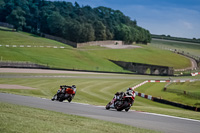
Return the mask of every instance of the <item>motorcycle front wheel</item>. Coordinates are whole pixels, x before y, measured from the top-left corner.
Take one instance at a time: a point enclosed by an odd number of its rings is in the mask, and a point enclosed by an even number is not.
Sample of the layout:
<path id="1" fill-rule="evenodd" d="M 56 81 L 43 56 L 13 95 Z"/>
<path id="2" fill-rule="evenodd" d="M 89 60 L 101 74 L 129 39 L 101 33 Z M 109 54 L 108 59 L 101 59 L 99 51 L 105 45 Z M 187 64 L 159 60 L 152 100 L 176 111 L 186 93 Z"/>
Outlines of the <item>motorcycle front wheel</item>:
<path id="1" fill-rule="evenodd" d="M 72 101 L 72 97 L 68 97 L 68 102 L 71 102 Z"/>
<path id="2" fill-rule="evenodd" d="M 116 109 L 118 110 L 116 111 L 121 111 L 127 107 L 129 106 L 127 105 L 129 105 L 127 101 L 123 101 L 125 102 L 120 106 L 119 105 Z"/>
<path id="3" fill-rule="evenodd" d="M 106 109 L 109 110 L 110 108 L 110 102 L 106 105 Z"/>

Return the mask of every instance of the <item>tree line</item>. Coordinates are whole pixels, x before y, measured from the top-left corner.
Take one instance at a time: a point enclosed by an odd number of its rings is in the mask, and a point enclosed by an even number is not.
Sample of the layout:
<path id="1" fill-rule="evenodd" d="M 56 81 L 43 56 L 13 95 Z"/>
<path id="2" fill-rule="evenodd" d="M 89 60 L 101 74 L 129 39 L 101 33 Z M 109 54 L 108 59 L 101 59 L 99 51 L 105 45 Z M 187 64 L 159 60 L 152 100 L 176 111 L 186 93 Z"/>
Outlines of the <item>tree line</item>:
<path id="1" fill-rule="evenodd" d="M 17 31 L 20 30 L 36 34 L 44 33 L 60 37 L 75 42 L 83 42 L 105 40 L 121 40 L 126 42 L 130 44 L 134 42 L 141 43 L 149 43 L 151 40 L 151 35 L 149 31 L 137 25 L 137 20 L 131 20 L 130 17 L 124 15 L 121 11 L 101 6 L 96 8 L 93 8 L 89 6 L 80 6 L 76 1 L 74 4 L 70 2 L 60 1 L 33 0 L 0 0 L 0 22 L 6 22 L 13 25 Z"/>

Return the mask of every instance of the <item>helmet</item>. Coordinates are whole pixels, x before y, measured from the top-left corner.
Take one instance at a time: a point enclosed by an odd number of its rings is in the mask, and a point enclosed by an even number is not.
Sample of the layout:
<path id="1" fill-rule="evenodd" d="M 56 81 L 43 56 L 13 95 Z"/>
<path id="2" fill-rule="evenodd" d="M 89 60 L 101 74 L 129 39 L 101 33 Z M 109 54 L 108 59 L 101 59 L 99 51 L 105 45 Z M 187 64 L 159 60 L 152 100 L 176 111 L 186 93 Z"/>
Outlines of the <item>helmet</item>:
<path id="1" fill-rule="evenodd" d="M 74 88 L 76 88 L 76 86 L 74 85 L 71 86 Z"/>
<path id="2" fill-rule="evenodd" d="M 128 88 L 126 93 L 129 95 L 131 95 L 133 92 L 132 88 Z"/>
<path id="3" fill-rule="evenodd" d="M 127 91 L 131 91 L 129 90 L 133 91 L 132 88 L 128 88 Z"/>

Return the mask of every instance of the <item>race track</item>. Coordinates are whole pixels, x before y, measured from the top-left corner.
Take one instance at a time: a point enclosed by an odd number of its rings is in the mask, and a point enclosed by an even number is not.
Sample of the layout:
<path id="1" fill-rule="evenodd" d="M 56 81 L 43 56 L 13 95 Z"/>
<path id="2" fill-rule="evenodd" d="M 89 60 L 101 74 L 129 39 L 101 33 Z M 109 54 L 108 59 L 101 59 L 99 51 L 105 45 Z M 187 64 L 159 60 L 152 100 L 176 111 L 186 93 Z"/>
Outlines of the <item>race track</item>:
<path id="1" fill-rule="evenodd" d="M 9 103 L 22 105 L 49 110 L 53 111 L 82 116 L 93 118 L 120 123 L 129 125 L 142 128 L 151 129 L 158 131 L 160 131 L 170 133 L 199 133 L 200 131 L 200 121 L 196 120 L 181 118 L 169 116 L 155 114 L 142 112 L 131 111 L 127 112 L 124 111 L 120 112 L 113 110 L 106 110 L 105 107 L 99 106 L 88 105 L 86 104 L 61 102 L 51 101 L 50 99 L 46 99 L 33 97 L 17 95 L 4 93 L 0 93 L 0 102 L 5 102 Z"/>

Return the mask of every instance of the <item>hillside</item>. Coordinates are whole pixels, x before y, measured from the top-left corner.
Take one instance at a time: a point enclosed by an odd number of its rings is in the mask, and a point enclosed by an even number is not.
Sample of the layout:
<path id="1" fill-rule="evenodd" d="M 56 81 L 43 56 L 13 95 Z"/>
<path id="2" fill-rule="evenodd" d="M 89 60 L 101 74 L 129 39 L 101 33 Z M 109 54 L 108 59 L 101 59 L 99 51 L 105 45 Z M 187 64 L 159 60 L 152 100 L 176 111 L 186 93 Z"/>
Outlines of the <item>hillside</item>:
<path id="1" fill-rule="evenodd" d="M 38 0 L 25 1 L 23 0 L 11 1 L 3 0 L 5 1 L 0 3 L 0 22 L 5 22 L 14 25 L 14 28 L 18 31 L 25 31 L 31 33 L 38 34 L 44 33 L 64 38 L 73 42 L 85 42 L 97 40 L 122 40 L 127 43 L 140 42 L 144 43 L 148 43 L 152 40 L 149 31 L 137 25 L 137 20 L 132 21 L 129 17 L 124 15 L 121 11 L 101 6 L 101 7 L 92 8 L 89 6 L 80 6 L 76 1 L 74 4 L 70 2 L 62 1 Z"/>
<path id="2" fill-rule="evenodd" d="M 175 50 L 175 49 L 180 52 L 183 52 L 183 50 L 185 54 L 197 56 L 197 57 L 200 56 L 200 44 L 198 43 L 187 42 L 179 41 L 168 40 L 158 39 L 152 39 L 151 45 L 157 47 L 161 48 L 162 49 L 170 49 Z"/>
<path id="3" fill-rule="evenodd" d="M 36 36 L 32 34 L 21 32 L 15 32 L 8 30 L 4 28 L 0 28 L 0 56 L 3 61 L 28 61 L 36 63 L 41 64 L 47 65 L 53 68 L 60 68 L 82 70 L 107 71 L 114 72 L 128 72 L 120 67 L 109 61 L 108 59 L 116 60 L 133 62 L 150 64 L 166 66 L 170 66 L 176 68 L 184 68 L 190 66 L 190 62 L 189 59 L 183 57 L 173 53 L 169 51 L 163 50 L 149 46 L 143 45 L 139 45 L 143 48 L 129 49 L 112 49 L 101 47 L 88 47 L 75 49 L 70 46 L 51 40 Z M 46 47 L 48 46 L 64 47 L 62 48 Z M 25 47 L 21 47 L 22 44 Z"/>

